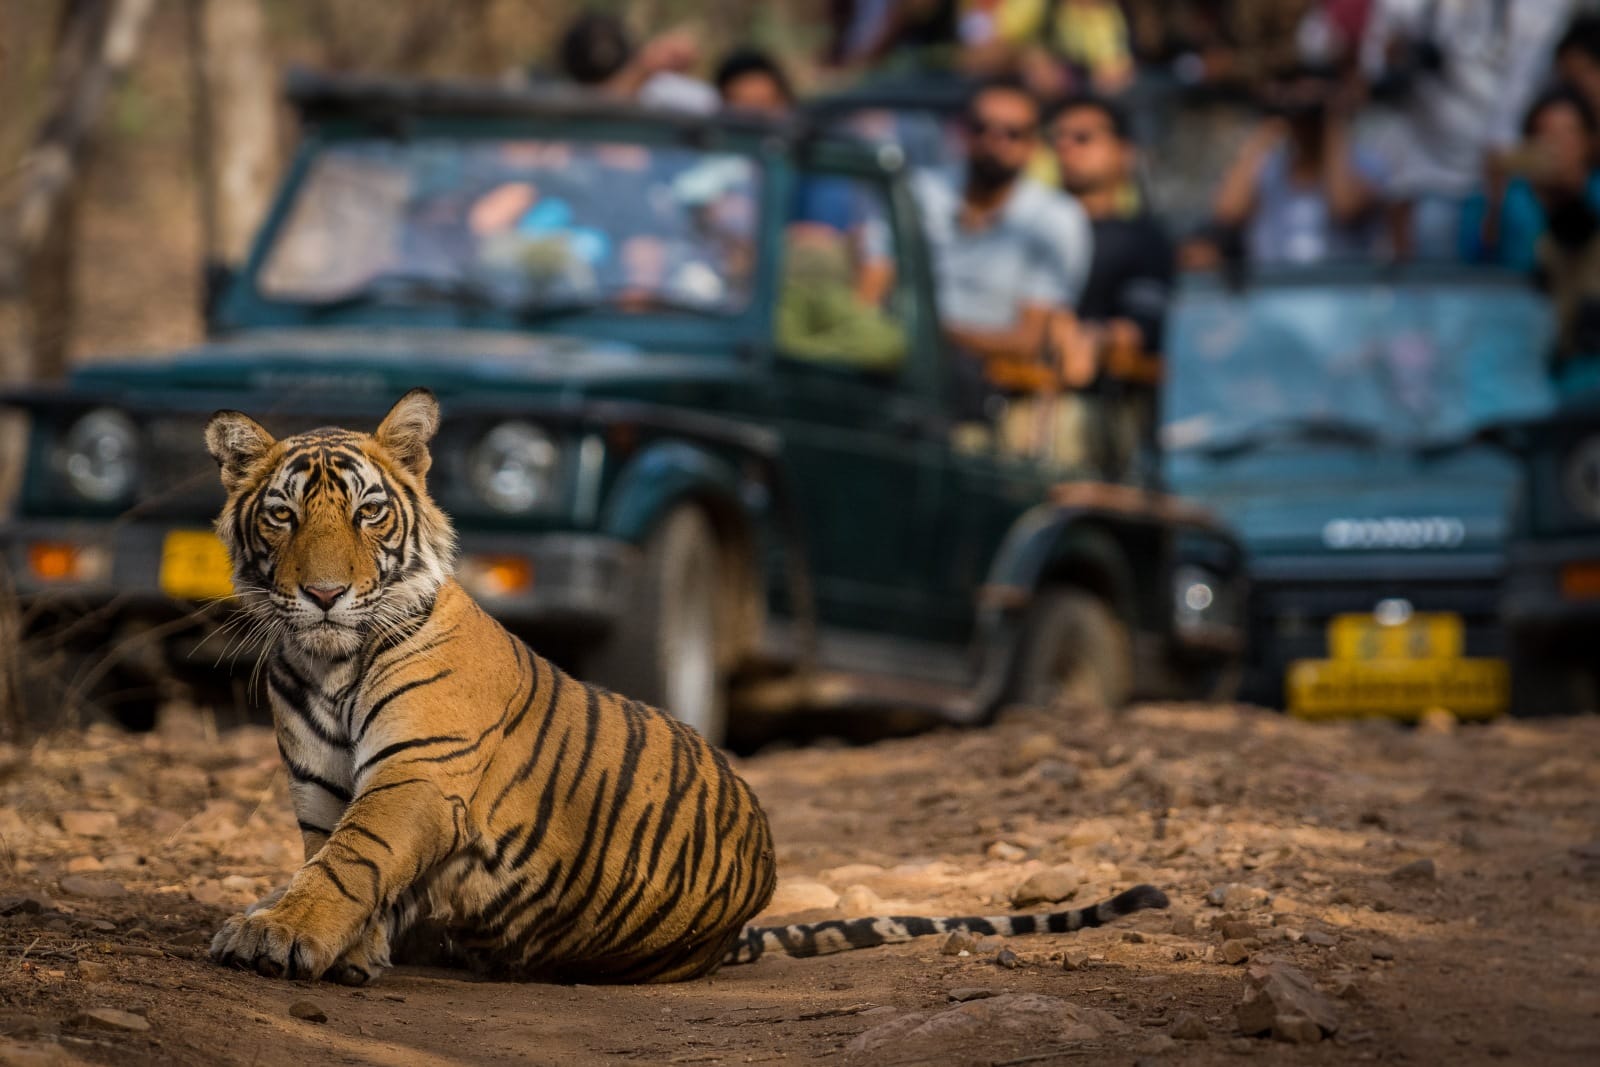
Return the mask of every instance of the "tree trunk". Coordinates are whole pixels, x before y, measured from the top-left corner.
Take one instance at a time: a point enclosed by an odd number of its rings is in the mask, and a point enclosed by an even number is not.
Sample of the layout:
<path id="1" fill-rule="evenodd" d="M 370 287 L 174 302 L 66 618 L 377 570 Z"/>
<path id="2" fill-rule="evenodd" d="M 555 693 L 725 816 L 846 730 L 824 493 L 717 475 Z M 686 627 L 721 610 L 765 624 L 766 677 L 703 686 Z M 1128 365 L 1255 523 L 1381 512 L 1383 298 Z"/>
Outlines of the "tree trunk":
<path id="1" fill-rule="evenodd" d="M 247 256 L 253 236 L 269 206 L 276 169 L 276 75 L 269 56 L 265 24 L 259 0 L 189 0 L 190 40 L 195 102 L 195 156 L 201 213 L 203 252 L 207 266 L 237 266 Z"/>
<path id="2" fill-rule="evenodd" d="M 69 240 L 73 229 L 69 208 L 91 133 L 109 92 L 134 58 L 154 0 L 66 0 L 48 106 L 32 145 L 15 174 L 14 194 L 0 209 L 0 385 L 35 380 L 42 376 L 36 345 L 42 324 L 50 335 L 47 346 L 65 352 L 70 323 L 37 324 L 25 304 L 31 288 L 28 279 L 51 235 Z M 55 249 L 51 272 L 59 283 L 63 269 L 70 271 L 70 250 Z M 57 291 L 46 301 L 56 312 L 70 314 L 71 297 Z M 52 358 L 50 369 L 59 372 L 59 361 Z M 41 293 L 58 287 L 49 285 L 33 291 Z"/>

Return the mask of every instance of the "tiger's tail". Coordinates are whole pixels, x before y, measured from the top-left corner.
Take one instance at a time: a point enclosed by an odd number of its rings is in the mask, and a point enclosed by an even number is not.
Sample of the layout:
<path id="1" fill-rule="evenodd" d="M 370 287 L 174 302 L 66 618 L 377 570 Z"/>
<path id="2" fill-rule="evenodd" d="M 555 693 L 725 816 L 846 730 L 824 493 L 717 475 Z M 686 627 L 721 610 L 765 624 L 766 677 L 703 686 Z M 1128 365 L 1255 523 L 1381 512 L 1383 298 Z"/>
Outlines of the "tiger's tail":
<path id="1" fill-rule="evenodd" d="M 985 936 L 1008 936 L 1038 933 L 1069 933 L 1088 927 L 1096 927 L 1143 909 L 1165 909 L 1170 903 L 1165 893 L 1152 885 L 1138 885 L 1109 899 L 1083 908 L 1057 912 L 989 917 L 934 918 L 897 916 L 864 918 L 770 927 L 746 926 L 724 959 L 724 965 L 750 964 L 769 951 L 782 952 L 792 957 L 810 957 L 895 943 L 958 931 Z"/>

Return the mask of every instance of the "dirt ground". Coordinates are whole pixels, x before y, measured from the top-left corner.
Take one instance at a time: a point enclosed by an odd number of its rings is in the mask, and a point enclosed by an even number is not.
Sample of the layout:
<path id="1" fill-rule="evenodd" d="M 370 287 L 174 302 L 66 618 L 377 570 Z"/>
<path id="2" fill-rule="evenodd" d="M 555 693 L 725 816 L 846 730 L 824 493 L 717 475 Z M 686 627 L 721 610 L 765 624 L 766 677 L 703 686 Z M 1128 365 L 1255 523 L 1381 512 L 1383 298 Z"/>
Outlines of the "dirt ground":
<path id="1" fill-rule="evenodd" d="M 1382 724 L 1304 725 L 1259 711 L 1149 707 L 1116 717 L 1079 711 L 1015 713 L 986 731 L 944 731 L 857 748 L 824 745 L 764 753 L 741 763 L 773 817 L 783 881 L 771 915 L 1004 912 L 1024 882 L 1077 904 L 1145 880 L 1166 888 L 1175 907 L 1076 935 L 1018 937 L 947 954 L 941 938 L 811 960 L 768 959 L 684 986 L 620 988 L 493 984 L 452 973 L 398 969 L 367 990 L 275 981 L 213 967 L 203 949 L 220 920 L 282 880 L 295 867 L 298 840 L 271 737 L 255 728 L 209 737 L 203 720 L 175 713 L 154 736 L 94 732 L 0 751 L 0 1063 L 361 1064 L 1059 1064 L 1342 1064 L 1352 1062 L 1594 1064 L 1600 1051 L 1600 720 L 1406 728 Z M 1266 995 L 1276 1035 L 1243 1036 Z"/>

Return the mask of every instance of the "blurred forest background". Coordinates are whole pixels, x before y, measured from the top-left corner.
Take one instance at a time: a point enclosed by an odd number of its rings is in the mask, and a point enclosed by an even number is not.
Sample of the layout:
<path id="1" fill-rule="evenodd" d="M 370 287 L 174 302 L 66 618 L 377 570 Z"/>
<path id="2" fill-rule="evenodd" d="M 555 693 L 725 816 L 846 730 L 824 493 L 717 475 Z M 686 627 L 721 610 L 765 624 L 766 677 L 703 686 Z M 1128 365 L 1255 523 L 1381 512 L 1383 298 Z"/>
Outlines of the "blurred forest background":
<path id="1" fill-rule="evenodd" d="M 584 8 L 620 12 L 639 35 L 676 25 L 693 28 L 707 64 L 735 43 L 756 43 L 783 54 L 806 85 L 826 33 L 826 0 L 252 0 L 0 0 L 0 382 L 56 377 L 67 361 L 186 344 L 200 337 L 199 299 L 206 260 L 237 260 L 294 142 L 294 121 L 279 95 L 283 71 L 295 65 L 327 70 L 498 79 L 545 60 L 567 22 Z"/>

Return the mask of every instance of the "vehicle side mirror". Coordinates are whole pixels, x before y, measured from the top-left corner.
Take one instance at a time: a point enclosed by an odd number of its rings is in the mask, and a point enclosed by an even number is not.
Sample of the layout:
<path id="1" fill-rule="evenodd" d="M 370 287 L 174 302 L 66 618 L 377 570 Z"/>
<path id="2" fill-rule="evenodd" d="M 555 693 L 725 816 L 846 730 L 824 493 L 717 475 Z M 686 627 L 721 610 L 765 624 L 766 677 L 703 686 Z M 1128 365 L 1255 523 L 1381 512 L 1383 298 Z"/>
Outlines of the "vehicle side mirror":
<path id="1" fill-rule="evenodd" d="M 237 272 L 232 266 L 217 260 L 208 260 L 203 264 L 202 272 L 201 315 L 208 332 L 215 327 L 222 303 L 237 276 Z"/>

